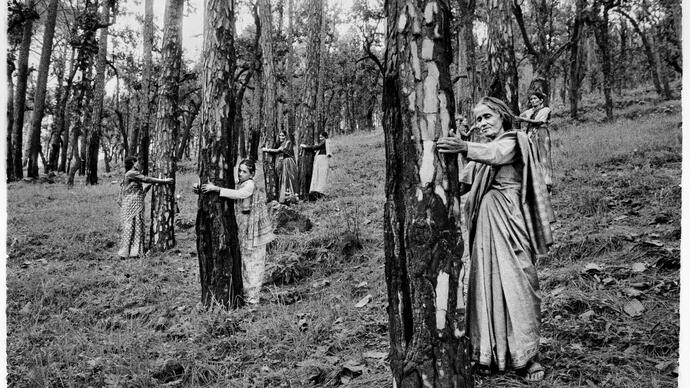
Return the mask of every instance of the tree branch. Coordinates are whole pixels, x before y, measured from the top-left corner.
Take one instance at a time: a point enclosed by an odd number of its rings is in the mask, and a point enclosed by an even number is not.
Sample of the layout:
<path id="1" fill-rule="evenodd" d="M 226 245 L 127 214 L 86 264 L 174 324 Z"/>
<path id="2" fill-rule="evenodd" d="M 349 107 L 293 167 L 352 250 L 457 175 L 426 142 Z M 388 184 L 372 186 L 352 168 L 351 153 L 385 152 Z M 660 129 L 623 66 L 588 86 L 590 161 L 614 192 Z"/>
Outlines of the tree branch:
<path id="1" fill-rule="evenodd" d="M 529 54 L 539 58 L 540 56 L 535 49 L 530 40 L 526 29 L 523 14 L 520 6 L 517 0 L 513 0 L 513 13 L 516 19 L 516 21 L 520 29 L 523 40 L 528 53 Z"/>

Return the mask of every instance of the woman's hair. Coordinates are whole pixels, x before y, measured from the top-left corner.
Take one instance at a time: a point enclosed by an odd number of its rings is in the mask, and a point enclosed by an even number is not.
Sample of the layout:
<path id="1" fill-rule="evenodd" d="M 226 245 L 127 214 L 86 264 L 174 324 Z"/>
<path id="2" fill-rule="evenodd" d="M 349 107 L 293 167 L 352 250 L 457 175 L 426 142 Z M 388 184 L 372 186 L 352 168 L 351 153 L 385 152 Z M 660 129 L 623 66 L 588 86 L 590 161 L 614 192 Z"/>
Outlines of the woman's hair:
<path id="1" fill-rule="evenodd" d="M 319 134 L 322 136 L 326 139 L 328 139 L 328 133 L 325 131 L 323 131 Z"/>
<path id="2" fill-rule="evenodd" d="M 137 158 L 133 156 L 127 156 L 129 157 L 125 157 L 124 162 L 125 167 L 125 171 L 128 171 L 133 168 L 137 161 Z"/>
<path id="3" fill-rule="evenodd" d="M 251 159 L 245 159 L 240 162 L 240 165 L 245 165 L 251 175 L 254 175 L 256 170 L 255 161 Z"/>
<path id="4" fill-rule="evenodd" d="M 490 109 L 497 113 L 502 119 L 502 125 L 504 130 L 508 131 L 513 129 L 513 122 L 515 118 L 515 115 L 504 101 L 494 97 L 486 96 L 479 100 L 479 102 L 474 106 L 485 105 Z"/>

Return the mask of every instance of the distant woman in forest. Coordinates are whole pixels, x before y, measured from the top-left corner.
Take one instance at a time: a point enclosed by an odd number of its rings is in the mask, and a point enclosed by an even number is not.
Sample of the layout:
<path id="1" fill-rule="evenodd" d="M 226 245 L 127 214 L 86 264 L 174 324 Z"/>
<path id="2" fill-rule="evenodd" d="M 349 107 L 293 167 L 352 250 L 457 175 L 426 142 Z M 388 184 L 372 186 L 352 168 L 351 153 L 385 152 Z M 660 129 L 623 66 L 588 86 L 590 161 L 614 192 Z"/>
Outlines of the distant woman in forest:
<path id="1" fill-rule="evenodd" d="M 553 172 L 551 154 L 551 140 L 548 125 L 550 118 L 551 111 L 549 107 L 544 105 L 545 96 L 542 92 L 536 91 L 530 95 L 529 100 L 531 108 L 523 112 L 517 119 L 517 121 L 522 121 L 527 123 L 526 133 L 537 147 L 538 155 L 539 160 L 543 168 L 546 186 L 549 192 L 551 192 Z"/>
<path id="2" fill-rule="evenodd" d="M 244 159 L 238 167 L 238 185 L 236 189 L 222 188 L 210 183 L 203 184 L 200 188 L 204 194 L 218 192 L 221 197 L 236 200 L 235 209 L 238 228 L 238 237 L 241 249 L 242 267 L 242 277 L 245 302 L 251 304 L 258 304 L 260 300 L 260 292 L 263 281 L 265 266 L 266 245 L 275 238 L 272 224 L 267 211 L 265 193 L 256 184 L 253 178 L 256 170 L 254 160 Z"/>
<path id="3" fill-rule="evenodd" d="M 146 176 L 142 174 L 136 157 L 130 156 L 125 158 L 125 174 L 120 186 L 120 196 L 118 200 L 121 208 L 121 223 L 122 231 L 120 249 L 117 254 L 122 258 L 137 257 L 144 253 L 144 200 L 146 192 L 151 188 L 149 184 L 145 189 L 142 183 L 155 184 L 170 184 L 175 181 L 171 178 L 160 179 Z"/>
<path id="4" fill-rule="evenodd" d="M 297 166 L 294 157 L 294 153 L 293 144 L 285 130 L 282 129 L 278 137 L 279 143 L 278 148 L 263 148 L 262 150 L 265 152 L 276 154 L 276 161 L 275 163 L 277 176 L 279 177 L 279 203 L 287 204 L 297 202 Z"/>
<path id="5" fill-rule="evenodd" d="M 541 315 L 538 279 L 535 264 L 537 257 L 546 254 L 552 241 L 550 224 L 553 220 L 553 213 L 542 175 L 539 170 L 533 145 L 525 134 L 511 129 L 514 116 L 504 101 L 491 97 L 483 97 L 474 109 L 475 128 L 488 140 L 487 144 L 464 141 L 459 137 L 445 137 L 438 140 L 437 147 L 441 153 L 463 153 L 469 161 L 461 173 L 462 192 L 469 192 L 466 206 L 471 252 L 468 296 L 467 325 L 471 343 L 471 354 L 480 373 L 488 373 L 496 369 L 502 371 L 511 366 L 528 381 L 541 381 L 544 376 L 544 369 L 538 361 Z"/>
<path id="6" fill-rule="evenodd" d="M 319 134 L 319 143 L 312 145 L 301 144 L 300 147 L 305 150 L 314 151 L 316 154 L 314 158 L 310 189 L 309 195 L 310 199 L 317 199 L 325 196 L 328 184 L 329 160 L 328 160 L 332 155 L 330 151 L 330 145 L 327 132 L 324 131 Z"/>

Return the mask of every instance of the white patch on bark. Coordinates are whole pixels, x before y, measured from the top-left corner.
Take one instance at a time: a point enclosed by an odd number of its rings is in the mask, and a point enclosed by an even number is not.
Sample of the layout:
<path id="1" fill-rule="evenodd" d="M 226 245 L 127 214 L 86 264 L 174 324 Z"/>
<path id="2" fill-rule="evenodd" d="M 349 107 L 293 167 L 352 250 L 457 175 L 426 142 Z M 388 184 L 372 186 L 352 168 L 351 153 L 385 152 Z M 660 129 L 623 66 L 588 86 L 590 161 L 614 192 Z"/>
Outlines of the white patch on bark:
<path id="1" fill-rule="evenodd" d="M 445 206 L 447 204 L 447 200 L 446 193 L 444 189 L 441 185 L 436 185 L 435 188 L 435 192 L 439 197 L 442 201 L 442 202 Z"/>
<path id="2" fill-rule="evenodd" d="M 437 24 L 434 28 L 434 29 L 433 35 L 434 39 L 438 39 L 442 37 L 441 36 L 439 29 L 439 25 Z"/>
<path id="3" fill-rule="evenodd" d="M 449 130 L 450 119 L 450 115 L 447 108 L 447 98 L 445 93 L 442 92 L 438 94 L 439 107 L 439 111 L 441 124 L 441 132 L 442 136 L 448 136 Z"/>
<path id="4" fill-rule="evenodd" d="M 417 200 L 420 201 L 422 201 L 423 197 L 423 193 L 421 189 L 419 188 L 417 188 L 416 191 Z"/>
<path id="5" fill-rule="evenodd" d="M 438 109 L 439 99 L 437 98 L 439 81 L 439 71 L 435 63 L 429 62 L 427 65 L 427 74 L 424 80 L 424 87 L 423 92 L 424 94 L 423 113 L 437 113 Z"/>
<path id="6" fill-rule="evenodd" d="M 419 171 L 420 180 L 420 184 L 423 186 L 433 181 L 435 169 L 434 163 L 434 159 L 435 143 L 433 140 L 423 140 L 423 149 L 422 162 Z"/>
<path id="7" fill-rule="evenodd" d="M 432 60 L 433 58 L 433 54 L 434 44 L 432 40 L 428 38 L 424 38 L 422 42 L 422 59 L 427 60 Z"/>
<path id="8" fill-rule="evenodd" d="M 418 46 L 415 40 L 410 41 L 411 58 L 412 66 L 414 73 L 415 80 L 421 80 L 422 76 L 421 71 L 421 67 L 419 58 L 418 53 Z"/>
<path id="9" fill-rule="evenodd" d="M 445 322 L 448 304 L 449 284 L 449 274 L 443 271 L 440 271 L 437 277 L 436 294 L 436 327 L 439 331 L 445 329 L 446 322 Z"/>
<path id="10" fill-rule="evenodd" d="M 455 328 L 454 333 L 455 338 L 459 338 L 458 339 L 463 337 L 465 333 L 465 331 L 458 328 Z"/>
<path id="11" fill-rule="evenodd" d="M 414 93 L 410 93 L 408 96 L 408 104 L 409 102 L 408 109 L 412 112 L 416 111 L 415 110 L 416 94 Z"/>
<path id="12" fill-rule="evenodd" d="M 425 24 L 432 24 L 434 20 L 434 14 L 437 13 L 438 7 L 435 1 L 434 2 L 430 2 L 426 5 L 424 13 Z"/>
<path id="13" fill-rule="evenodd" d="M 429 139 L 436 139 L 436 128 L 437 114 L 433 113 L 435 114 L 427 114 L 425 115 L 426 123 L 426 131 L 427 129 Z"/>
<path id="14" fill-rule="evenodd" d="M 404 30 L 407 24 L 407 15 L 406 13 L 402 13 L 398 21 L 398 32 L 402 33 Z"/>
<path id="15" fill-rule="evenodd" d="M 398 314 L 401 326 L 402 327 L 404 326 L 403 309 L 404 308 L 403 301 L 403 296 L 401 291 L 398 291 Z"/>
<path id="16" fill-rule="evenodd" d="M 412 21 L 412 30 L 414 35 L 418 35 L 421 34 L 421 27 L 418 16 L 416 10 L 416 8 L 412 1 L 408 1 L 407 4 L 407 10 Z"/>
<path id="17" fill-rule="evenodd" d="M 430 382 L 428 377 L 426 374 L 422 374 L 422 378 L 423 384 L 425 388 L 434 388 L 432 383 Z"/>

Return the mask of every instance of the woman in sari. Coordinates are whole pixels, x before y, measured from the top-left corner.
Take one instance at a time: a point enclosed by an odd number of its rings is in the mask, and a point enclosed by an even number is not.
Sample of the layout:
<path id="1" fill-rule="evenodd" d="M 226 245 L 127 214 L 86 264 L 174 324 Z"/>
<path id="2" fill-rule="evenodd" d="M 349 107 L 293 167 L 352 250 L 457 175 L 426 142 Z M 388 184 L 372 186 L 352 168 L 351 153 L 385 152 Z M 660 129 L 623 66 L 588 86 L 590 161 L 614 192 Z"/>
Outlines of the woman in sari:
<path id="1" fill-rule="evenodd" d="M 151 186 L 143 187 L 142 183 L 155 184 L 170 184 L 175 181 L 171 178 L 160 179 L 146 176 L 142 174 L 136 157 L 125 157 L 125 174 L 121 186 L 120 194 L 121 220 L 122 231 L 120 248 L 118 254 L 121 258 L 136 257 L 144 253 L 144 201 L 145 195 Z"/>
<path id="2" fill-rule="evenodd" d="M 254 160 L 244 159 L 238 167 L 238 185 L 236 189 L 222 188 L 210 182 L 194 188 L 195 192 L 201 191 L 205 194 L 214 192 L 218 193 L 220 197 L 236 201 L 235 206 L 238 231 L 238 237 L 241 251 L 243 291 L 246 304 L 256 304 L 260 303 L 260 292 L 263 282 L 265 267 L 266 245 L 275 238 L 273 227 L 267 211 L 265 194 L 263 189 L 258 188 L 253 178 L 256 170 Z"/>
<path id="3" fill-rule="evenodd" d="M 287 135 L 286 131 L 282 130 L 278 136 L 279 142 L 279 147 L 274 149 L 268 148 L 263 148 L 262 151 L 277 155 L 275 163 L 277 176 L 279 177 L 279 197 L 278 202 L 283 204 L 296 203 L 298 199 L 297 190 L 297 167 L 294 156 L 293 144 Z"/>
<path id="4" fill-rule="evenodd" d="M 516 120 L 527 123 L 526 132 L 528 136 L 537 147 L 537 156 L 543 168 L 544 176 L 548 191 L 551 192 L 553 171 L 552 166 L 550 133 L 548 127 L 551 112 L 550 108 L 544 105 L 545 95 L 538 91 L 531 94 L 529 100 L 531 108 L 523 112 Z"/>
<path id="5" fill-rule="evenodd" d="M 528 381 L 538 381 L 544 378 L 544 369 L 538 362 L 539 331 L 541 318 L 539 288 L 535 263 L 540 255 L 546 255 L 552 241 L 550 227 L 553 217 L 549 199 L 531 142 L 525 134 L 512 129 L 513 114 L 503 101 L 489 96 L 479 101 L 474 110 L 476 121 L 475 128 L 487 139 L 488 143 L 467 142 L 458 137 L 445 137 L 438 140 L 437 147 L 442 153 L 463 153 L 469 161 L 461 174 L 462 191 L 469 192 L 466 207 L 469 232 L 470 258 L 467 321 L 472 357 L 479 371 L 486 373 L 496 369 L 503 371 L 511 367 Z"/>
<path id="6" fill-rule="evenodd" d="M 312 200 L 320 198 L 325 196 L 328 186 L 329 158 L 331 157 L 330 146 L 328 138 L 328 133 L 324 131 L 319 134 L 319 143 L 312 145 L 301 144 L 300 147 L 303 149 L 315 152 L 312 175 L 311 179 L 309 196 Z"/>

